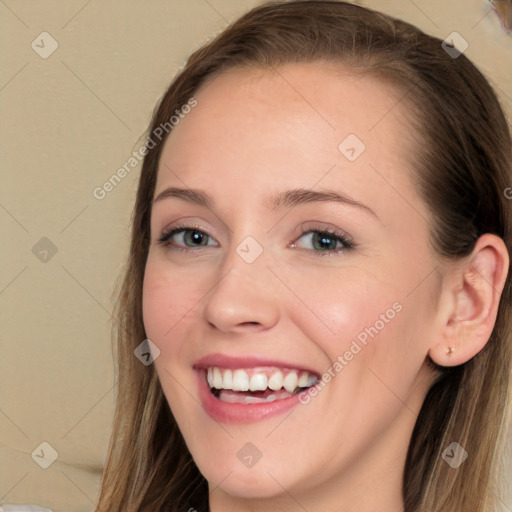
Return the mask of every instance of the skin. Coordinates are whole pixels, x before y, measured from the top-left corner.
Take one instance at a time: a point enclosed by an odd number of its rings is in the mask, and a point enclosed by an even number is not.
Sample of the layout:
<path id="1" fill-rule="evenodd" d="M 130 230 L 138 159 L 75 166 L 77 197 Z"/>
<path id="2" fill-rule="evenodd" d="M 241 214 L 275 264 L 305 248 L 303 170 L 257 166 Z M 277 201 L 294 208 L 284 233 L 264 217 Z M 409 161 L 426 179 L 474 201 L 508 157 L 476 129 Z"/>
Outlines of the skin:
<path id="1" fill-rule="evenodd" d="M 168 135 L 160 160 L 154 197 L 169 186 L 200 189 L 212 195 L 216 203 L 212 209 L 175 198 L 154 202 L 151 219 L 151 244 L 144 278 L 143 311 L 146 334 L 162 351 L 154 363 L 166 397 L 190 451 L 210 487 L 210 507 L 213 512 L 246 511 L 398 512 L 402 510 L 401 479 L 410 436 L 425 395 L 435 376 L 425 362 L 428 354 L 439 364 L 448 366 L 465 362 L 483 348 L 491 333 L 508 265 L 507 250 L 500 239 L 488 234 L 480 238 L 471 257 L 455 264 L 442 260 L 430 250 L 427 221 L 429 214 L 410 181 L 408 110 L 399 93 L 376 79 L 315 63 L 282 66 L 278 72 L 232 69 L 213 79 L 195 94 L 198 104 Z M 323 374 L 347 351 L 358 334 L 376 323 L 397 302 L 402 308 L 307 405 L 296 406 L 291 412 L 248 424 L 218 424 L 200 406 L 192 365 L 201 357 L 216 352 L 240 356 L 257 355 L 293 362 Z M 335 190 L 369 206 L 375 214 L 348 204 L 315 202 L 272 212 L 265 203 L 269 194 L 299 187 L 310 190 Z M 311 235 L 326 227 L 342 230 L 357 247 L 324 257 Z M 174 246 L 191 249 L 184 253 L 158 243 L 159 236 L 178 221 L 199 226 L 207 235 L 201 245 L 180 233 L 173 236 Z M 367 149 L 351 163 L 337 147 L 352 132 L 363 141 Z M 253 263 L 246 263 L 235 250 L 248 235 L 254 238 L 264 250 Z M 249 441 L 263 454 L 251 469 L 242 464 L 236 453 Z"/>

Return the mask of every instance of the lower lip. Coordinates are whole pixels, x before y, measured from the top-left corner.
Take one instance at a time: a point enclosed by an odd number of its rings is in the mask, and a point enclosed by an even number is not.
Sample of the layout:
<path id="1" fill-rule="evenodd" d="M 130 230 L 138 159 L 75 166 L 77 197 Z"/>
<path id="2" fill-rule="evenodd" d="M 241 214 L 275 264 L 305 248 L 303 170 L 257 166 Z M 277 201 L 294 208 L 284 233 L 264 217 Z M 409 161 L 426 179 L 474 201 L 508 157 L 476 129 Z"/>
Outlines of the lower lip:
<path id="1" fill-rule="evenodd" d="M 198 382 L 199 396 L 204 409 L 215 421 L 223 423 L 251 423 L 281 414 L 299 404 L 300 393 L 287 398 L 265 403 L 251 404 L 244 404 L 225 402 L 220 400 L 211 393 L 210 388 L 205 376 L 205 370 L 197 370 L 196 374 Z"/>

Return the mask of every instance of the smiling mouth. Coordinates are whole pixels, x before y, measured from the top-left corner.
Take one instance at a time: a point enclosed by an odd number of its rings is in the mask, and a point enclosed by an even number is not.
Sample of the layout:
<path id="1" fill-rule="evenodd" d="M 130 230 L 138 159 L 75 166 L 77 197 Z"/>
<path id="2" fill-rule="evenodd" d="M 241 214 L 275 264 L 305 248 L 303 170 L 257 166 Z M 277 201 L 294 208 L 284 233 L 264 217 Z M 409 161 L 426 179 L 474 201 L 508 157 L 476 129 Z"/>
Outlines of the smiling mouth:
<path id="1" fill-rule="evenodd" d="M 319 379 L 317 375 L 306 371 L 273 367 L 261 367 L 242 369 L 225 369 L 217 367 L 210 367 L 205 370 L 205 376 L 210 388 L 210 392 L 218 399 L 224 402 L 246 404 L 266 403 L 285 399 L 297 394 L 317 383 Z"/>

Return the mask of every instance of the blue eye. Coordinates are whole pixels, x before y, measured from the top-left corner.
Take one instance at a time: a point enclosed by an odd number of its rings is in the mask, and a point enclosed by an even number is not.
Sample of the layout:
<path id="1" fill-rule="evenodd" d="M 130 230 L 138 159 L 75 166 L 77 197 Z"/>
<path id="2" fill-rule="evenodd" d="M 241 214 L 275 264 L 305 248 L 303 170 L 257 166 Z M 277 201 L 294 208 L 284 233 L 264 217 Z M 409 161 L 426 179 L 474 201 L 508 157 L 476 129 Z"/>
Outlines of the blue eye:
<path id="1" fill-rule="evenodd" d="M 320 256 L 331 255 L 336 255 L 354 248 L 354 244 L 349 240 L 345 234 L 332 229 L 324 229 L 322 230 L 312 230 L 304 231 L 299 239 L 307 235 L 314 248 L 315 254 Z"/>
<path id="2" fill-rule="evenodd" d="M 193 245 L 189 247 L 204 247 L 208 245 L 207 243 L 203 243 L 209 238 L 209 235 L 196 226 L 190 226 L 180 225 L 173 228 L 169 231 L 163 234 L 158 241 L 163 245 L 173 250 L 188 252 L 191 249 L 182 247 L 171 241 L 174 236 L 180 234 L 185 242 L 189 242 Z"/>

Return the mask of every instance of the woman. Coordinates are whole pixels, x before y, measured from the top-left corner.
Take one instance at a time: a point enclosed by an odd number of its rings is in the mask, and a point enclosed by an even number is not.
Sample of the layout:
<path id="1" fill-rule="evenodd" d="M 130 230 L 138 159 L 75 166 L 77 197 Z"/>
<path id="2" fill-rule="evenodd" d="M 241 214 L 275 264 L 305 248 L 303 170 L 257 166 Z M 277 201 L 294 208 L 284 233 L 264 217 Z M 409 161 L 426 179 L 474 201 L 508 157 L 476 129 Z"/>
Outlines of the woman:
<path id="1" fill-rule="evenodd" d="M 118 304 L 117 363 L 119 386 L 112 437 L 97 511 L 278 511 L 481 512 L 492 509 L 497 467 L 506 422 L 511 360 L 511 213 L 506 191 L 510 184 L 511 139 L 506 119 L 488 82 L 467 58 L 409 24 L 345 2 L 297 1 L 265 4 L 250 11 L 193 54 L 167 90 L 152 118 L 134 212 L 130 253 Z"/>

